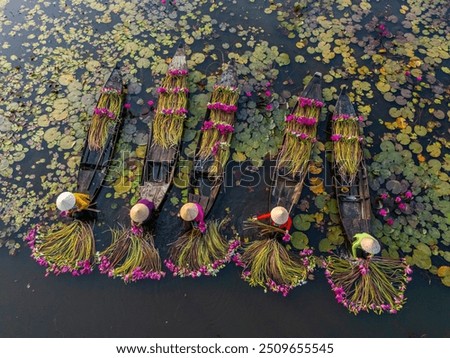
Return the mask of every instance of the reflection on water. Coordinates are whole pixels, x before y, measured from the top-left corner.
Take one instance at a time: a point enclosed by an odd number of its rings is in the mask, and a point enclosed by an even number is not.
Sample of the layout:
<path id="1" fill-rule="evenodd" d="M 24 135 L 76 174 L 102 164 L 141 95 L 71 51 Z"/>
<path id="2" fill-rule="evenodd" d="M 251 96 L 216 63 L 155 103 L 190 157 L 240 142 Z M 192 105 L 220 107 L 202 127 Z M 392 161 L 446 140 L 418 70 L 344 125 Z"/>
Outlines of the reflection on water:
<path id="1" fill-rule="evenodd" d="M 214 79 L 205 77 L 216 70 L 229 53 L 237 54 L 241 61 L 240 74 L 246 94 L 241 101 L 240 127 L 236 134 L 234 160 L 249 158 L 258 166 L 267 152 L 275 153 L 281 139 L 281 129 L 286 101 L 303 87 L 303 77 L 316 71 L 335 75 L 325 78 L 325 97 L 330 105 L 342 77 L 354 81 L 359 75 L 351 73 L 353 63 L 344 55 L 344 66 L 338 56 L 332 58 L 326 37 L 343 30 L 337 37 L 350 41 L 332 47 L 337 55 L 347 45 L 355 49 L 354 57 L 376 54 L 387 40 L 376 36 L 369 40 L 367 28 L 358 27 L 361 20 L 376 32 L 376 23 L 370 24 L 373 15 L 386 20 L 392 14 L 402 14 L 401 4 L 409 7 L 408 24 L 391 18 L 388 28 L 392 33 L 425 25 L 419 22 L 421 1 L 397 1 L 385 8 L 383 4 L 372 4 L 373 9 L 366 9 L 368 2 L 362 1 L 361 6 L 345 7 L 346 2 L 322 1 L 322 8 L 308 1 L 289 18 L 267 2 L 239 1 L 239 12 L 231 1 L 218 10 L 212 1 L 178 1 L 178 16 L 173 8 L 166 9 L 156 0 L 143 1 L 135 7 L 118 0 L 107 4 L 101 1 L 78 6 L 69 1 L 65 7 L 56 2 L 30 4 L 26 1 L 6 4 L 0 29 L 6 39 L 0 52 L 4 103 L 0 107 L 0 135 L 4 155 L 0 159 L 2 187 L 9 191 L 0 191 L 2 206 L 1 238 L 14 239 L 32 223 L 53 217 L 51 203 L 59 190 L 73 185 L 88 116 L 95 101 L 96 92 L 108 70 L 120 58 L 126 80 L 136 84 L 132 98 L 133 116 L 123 130 L 117 158 L 126 157 L 125 165 L 114 168 L 114 173 L 125 173 L 111 177 L 98 204 L 103 210 L 95 230 L 98 250 L 109 243 L 108 227 L 124 219 L 132 194 L 124 183 L 132 185 L 139 173 L 139 147 L 146 143 L 146 124 L 138 119 L 142 105 L 155 95 L 144 90 L 156 87 L 148 69 L 150 63 L 155 74 L 162 74 L 166 68 L 160 65 L 181 36 L 192 48 L 190 67 L 198 71 L 192 74 L 191 120 L 186 126 L 189 132 L 197 128 Z M 295 290 L 286 298 L 251 288 L 239 278 L 239 269 L 229 266 L 218 277 L 194 280 L 167 278 L 159 282 L 142 282 L 128 286 L 95 273 L 87 277 L 43 277 L 43 270 L 30 259 L 26 247 L 13 257 L 0 249 L 0 313 L 2 320 L 0 336 L 57 337 L 174 336 L 263 337 L 268 336 L 393 337 L 450 336 L 446 317 L 441 308 L 448 299 L 448 290 L 426 271 L 417 270 L 407 292 L 408 302 L 398 316 L 351 315 L 335 301 L 320 269 L 315 280 Z M 226 208 L 231 208 L 232 222 L 241 233 L 243 219 L 266 210 L 268 191 L 263 181 L 256 186 L 244 186 L 243 172 L 226 178 L 231 183 L 241 180 L 241 186 L 231 185 L 221 192 L 211 215 L 222 217 Z M 378 123 L 379 119 L 397 122 L 387 114 L 392 100 L 385 84 L 362 84 L 356 90 L 355 101 L 373 124 L 367 128 L 372 154 L 379 152 L 378 139 L 387 129 Z M 330 22 L 330 34 L 324 34 L 323 43 L 310 43 L 292 27 L 294 17 L 310 14 L 309 21 L 332 10 L 346 18 L 342 23 Z M 167 245 L 177 237 L 179 224 L 175 214 L 178 207 L 172 197 L 181 197 L 182 192 L 174 187 L 158 219 L 156 242 L 163 258 L 167 253 Z M 442 56 L 436 41 L 437 53 L 429 53 L 430 62 L 426 69 L 435 74 L 430 77 L 411 69 L 412 75 L 426 78 L 432 90 L 417 90 L 418 83 L 410 84 L 413 92 L 432 101 L 448 81 L 448 76 L 436 69 Z M 385 70 L 387 80 L 399 81 L 395 76 L 403 71 L 399 54 Z M 408 93 L 402 93 L 402 98 L 393 99 L 402 112 L 397 115 L 410 121 Z M 316 248 L 325 235 L 325 223 L 308 233 L 310 244 Z M 429 31 L 438 31 L 443 14 L 432 13 Z M 318 134 L 324 144 L 330 132 L 323 121 Z M 301 198 L 313 204 L 315 195 L 306 190 Z M 371 61 L 363 72 L 367 75 L 379 66 Z M 446 133 L 438 125 L 434 135 L 440 138 Z M 307 47 L 326 49 L 311 55 Z M 392 130 L 397 134 L 403 124 L 400 120 Z M 324 148 L 314 159 L 324 161 Z M 427 121 L 439 122 L 440 113 Z M 445 107 L 436 105 L 436 111 L 445 111 Z M 274 107 L 269 114 L 266 109 L 269 103 Z M 71 141 L 61 142 L 61 137 L 70 137 Z M 268 88 L 272 93 L 270 97 L 263 95 Z M 442 2 L 436 1 L 431 5 L 437 8 Z M 352 21 L 344 13 L 353 13 Z M 186 150 L 194 144 L 186 141 Z M 192 10 L 201 8 L 200 16 Z"/>

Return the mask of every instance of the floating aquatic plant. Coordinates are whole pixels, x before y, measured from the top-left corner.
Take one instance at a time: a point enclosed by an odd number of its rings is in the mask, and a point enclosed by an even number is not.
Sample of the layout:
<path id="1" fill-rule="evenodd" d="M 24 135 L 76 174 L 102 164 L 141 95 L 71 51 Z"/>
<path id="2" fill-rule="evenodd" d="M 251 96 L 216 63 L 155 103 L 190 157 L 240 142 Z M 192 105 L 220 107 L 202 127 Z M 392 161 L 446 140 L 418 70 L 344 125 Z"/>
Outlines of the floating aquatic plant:
<path id="1" fill-rule="evenodd" d="M 397 313 L 403 306 L 406 300 L 404 293 L 407 284 L 411 279 L 410 274 L 413 272 L 404 260 L 400 260 L 375 256 L 371 256 L 367 258 L 340 257 L 335 255 L 330 255 L 326 260 L 324 264 L 326 277 L 335 295 L 337 302 L 342 304 L 352 313 L 357 314 L 362 311 L 372 311 L 378 314 L 385 312 L 393 314 Z"/>
<path id="2" fill-rule="evenodd" d="M 243 267 L 243 271 L 241 277 L 252 286 L 261 286 L 265 291 L 269 290 L 273 292 L 278 292 L 285 296 L 294 288 L 306 283 L 309 274 L 313 272 L 316 264 L 315 259 L 310 249 L 304 249 L 297 255 L 288 251 L 286 247 L 276 237 L 281 237 L 285 234 L 285 230 L 259 221 L 250 219 L 245 222 L 245 228 L 250 229 L 257 230 L 260 238 L 249 243 L 243 246 L 243 253 L 237 255 L 233 260 L 237 265 Z"/>
<path id="3" fill-rule="evenodd" d="M 75 276 L 92 273 L 93 268 L 95 249 L 95 243 L 92 228 L 89 224 L 79 220 L 74 220 L 69 224 L 57 223 L 49 227 L 38 225 L 33 228 L 28 234 L 25 239 L 32 251 L 31 255 L 39 265 L 46 267 L 47 276 L 51 272 L 56 275 L 63 273 L 69 273 Z"/>
<path id="4" fill-rule="evenodd" d="M 158 250 L 155 248 L 153 235 L 139 227 L 136 227 L 131 230 L 127 228 L 111 230 L 112 234 L 112 242 L 110 246 L 103 251 L 96 254 L 100 272 L 114 278 L 120 278 L 126 283 L 146 279 L 159 280 L 166 275 L 162 270 L 162 265 Z"/>
<path id="5" fill-rule="evenodd" d="M 216 221 L 209 222 L 205 233 L 202 233 L 198 227 L 193 228 L 180 237 L 176 242 L 171 245 L 169 253 L 169 259 L 165 260 L 166 267 L 172 272 L 174 276 L 195 278 L 201 276 L 215 276 L 231 259 L 239 245 L 239 241 L 235 240 L 227 241 L 221 233 L 222 226 L 226 223 L 227 219 L 220 222 Z"/>

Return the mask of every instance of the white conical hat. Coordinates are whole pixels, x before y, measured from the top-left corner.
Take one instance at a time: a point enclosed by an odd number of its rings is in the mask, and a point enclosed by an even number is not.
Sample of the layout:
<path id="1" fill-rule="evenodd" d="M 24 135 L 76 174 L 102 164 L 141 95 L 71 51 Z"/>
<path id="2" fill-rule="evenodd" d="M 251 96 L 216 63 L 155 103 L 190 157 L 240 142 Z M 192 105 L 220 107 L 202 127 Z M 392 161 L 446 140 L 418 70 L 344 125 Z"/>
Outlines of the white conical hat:
<path id="1" fill-rule="evenodd" d="M 191 221 L 195 219 L 197 217 L 198 213 L 198 208 L 196 204 L 194 203 L 187 203 L 183 205 L 180 210 L 180 215 L 183 220 L 187 221 Z"/>
<path id="2" fill-rule="evenodd" d="M 278 225 L 282 225 L 286 223 L 288 221 L 289 215 L 288 211 L 283 207 L 281 206 L 277 206 L 271 210 L 271 218 L 274 223 Z"/>
<path id="3" fill-rule="evenodd" d="M 65 211 L 73 209 L 75 207 L 76 201 L 74 194 L 70 192 L 63 192 L 58 196 L 56 200 L 56 204 L 57 208 L 61 211 Z"/>
<path id="4" fill-rule="evenodd" d="M 137 223 L 141 223 L 148 219 L 150 214 L 150 210 L 149 209 L 146 205 L 141 203 L 137 203 L 131 208 L 130 213 L 130 217 L 133 221 Z"/>
<path id="5" fill-rule="evenodd" d="M 374 238 L 370 236 L 367 236 L 362 239 L 360 244 L 362 249 L 366 252 L 373 255 L 378 254 L 381 250 L 381 248 L 379 242 Z"/>

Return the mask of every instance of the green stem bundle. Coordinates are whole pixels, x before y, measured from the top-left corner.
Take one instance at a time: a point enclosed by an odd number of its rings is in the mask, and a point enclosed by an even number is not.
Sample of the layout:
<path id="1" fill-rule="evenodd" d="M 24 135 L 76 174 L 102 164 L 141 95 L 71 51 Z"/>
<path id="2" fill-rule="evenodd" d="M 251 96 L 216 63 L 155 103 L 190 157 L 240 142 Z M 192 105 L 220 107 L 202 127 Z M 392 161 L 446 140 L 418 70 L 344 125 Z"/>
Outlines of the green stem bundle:
<path id="1" fill-rule="evenodd" d="M 322 108 L 313 104 L 308 106 L 304 106 L 298 105 L 294 112 L 291 114 L 296 118 L 314 118 L 317 122 L 313 125 L 306 125 L 294 120 L 288 121 L 286 125 L 284 141 L 278 160 L 278 168 L 285 167 L 287 170 L 286 174 L 305 176 L 307 172 L 308 165 L 313 144 L 316 140 L 318 118 Z"/>
<path id="2" fill-rule="evenodd" d="M 100 263 L 99 268 L 101 273 L 107 274 L 111 277 L 119 277 L 126 283 L 148 278 L 159 280 L 164 274 L 159 253 L 154 244 L 153 234 L 146 232 L 135 233 L 129 229 L 114 229 L 112 232 L 112 242 L 110 246 L 102 252 L 96 254 Z"/>
<path id="3" fill-rule="evenodd" d="M 61 223 L 57 223 L 49 227 L 40 227 L 32 248 L 32 255 L 36 261 L 43 266 L 47 266 L 47 272 L 52 272 L 57 274 L 69 272 L 76 276 L 89 273 L 92 271 L 91 263 L 93 262 L 95 251 L 95 244 L 93 232 L 90 225 L 80 220 L 73 220 L 70 224 Z"/>
<path id="4" fill-rule="evenodd" d="M 229 243 L 220 232 L 222 227 L 226 221 L 226 219 L 219 222 L 217 221 L 209 222 L 207 226 L 207 230 L 203 235 L 197 227 L 193 227 L 172 244 L 169 254 L 169 259 L 165 261 L 166 266 L 172 271 L 174 276 L 187 277 L 198 277 L 202 275 L 209 276 L 215 276 L 230 260 L 236 248 L 235 242 Z"/>
<path id="5" fill-rule="evenodd" d="M 188 99 L 188 94 L 185 90 L 188 84 L 187 75 L 172 75 L 168 73 L 164 79 L 161 87 L 164 91 L 160 92 L 158 100 L 158 104 L 153 125 L 153 137 L 156 144 L 166 149 L 178 146 L 181 140 L 186 114 L 180 111 L 186 110 Z M 170 111 L 173 113 L 166 112 Z"/>
<path id="6" fill-rule="evenodd" d="M 121 120 L 119 117 L 121 112 L 123 101 L 123 96 L 115 91 L 110 91 L 108 92 L 102 92 L 92 119 L 88 134 L 88 145 L 90 150 L 100 151 L 104 148 L 108 136 L 109 128 L 111 124 Z M 105 113 L 101 113 L 101 109 L 106 109 Z M 109 112 L 110 116 L 107 116 Z"/>
<path id="7" fill-rule="evenodd" d="M 385 312 L 395 313 L 402 308 L 405 301 L 404 292 L 406 288 L 406 284 L 410 281 L 411 270 L 404 260 L 394 259 L 376 256 L 371 256 L 366 259 L 344 258 L 334 255 L 328 257 L 326 261 L 326 275 L 338 302 L 343 304 L 351 312 L 356 314 L 362 311 L 368 312 L 371 310 L 378 314 Z"/>

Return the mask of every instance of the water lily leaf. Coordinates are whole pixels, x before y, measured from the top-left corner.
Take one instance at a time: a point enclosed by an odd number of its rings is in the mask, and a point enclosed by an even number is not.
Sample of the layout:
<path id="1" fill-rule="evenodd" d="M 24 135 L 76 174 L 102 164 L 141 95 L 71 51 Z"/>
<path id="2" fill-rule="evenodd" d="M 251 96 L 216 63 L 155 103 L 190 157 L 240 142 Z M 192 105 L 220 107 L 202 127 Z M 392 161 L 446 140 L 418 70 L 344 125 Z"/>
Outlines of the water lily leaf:
<path id="1" fill-rule="evenodd" d="M 311 222 L 306 220 L 305 215 L 299 214 L 301 215 L 296 215 L 293 220 L 293 224 L 296 229 L 302 231 L 308 231 L 311 226 Z"/>
<path id="2" fill-rule="evenodd" d="M 319 251 L 322 252 L 328 252 L 334 249 L 335 247 L 336 246 L 332 245 L 330 241 L 326 238 L 321 240 L 320 239 L 319 246 Z"/>
<path id="3" fill-rule="evenodd" d="M 409 146 L 409 148 L 413 153 L 418 154 L 422 152 L 423 148 L 421 144 L 417 142 L 412 142 Z"/>
<path id="4" fill-rule="evenodd" d="M 390 191 L 394 194 L 396 195 L 400 194 L 402 190 L 402 186 L 400 182 L 396 180 L 389 180 L 386 184 L 386 189 Z"/>
<path id="5" fill-rule="evenodd" d="M 233 152 L 232 159 L 237 162 L 242 162 L 246 160 L 247 158 L 245 154 L 241 152 L 235 152 L 234 154 Z"/>
<path id="6" fill-rule="evenodd" d="M 327 238 L 331 244 L 338 245 L 342 245 L 340 244 L 344 243 L 345 238 L 341 228 L 341 226 L 337 225 L 333 226 L 328 227 L 327 234 Z"/>
<path id="7" fill-rule="evenodd" d="M 309 240 L 307 236 L 302 232 L 297 231 L 291 234 L 291 243 L 293 247 L 299 250 L 301 250 L 307 247 Z"/>
<path id="8" fill-rule="evenodd" d="M 437 271 L 437 275 L 440 277 L 450 276 L 450 267 L 448 266 L 440 266 Z"/>
<path id="9" fill-rule="evenodd" d="M 441 144 L 438 142 L 434 142 L 436 143 L 431 144 L 426 147 L 426 150 L 430 155 L 431 156 L 435 158 L 440 157 L 441 153 Z"/>
<path id="10" fill-rule="evenodd" d="M 419 136 L 424 136 L 427 134 L 427 130 L 426 127 L 420 125 L 416 125 L 415 127 L 414 125 L 414 132 Z"/>
<path id="11" fill-rule="evenodd" d="M 62 137 L 59 143 L 60 148 L 65 150 L 73 147 L 75 143 L 75 137 L 70 135 L 68 135 Z"/>
<path id="12" fill-rule="evenodd" d="M 399 143 L 403 145 L 408 145 L 411 141 L 410 136 L 404 133 L 399 133 L 396 138 Z"/>

